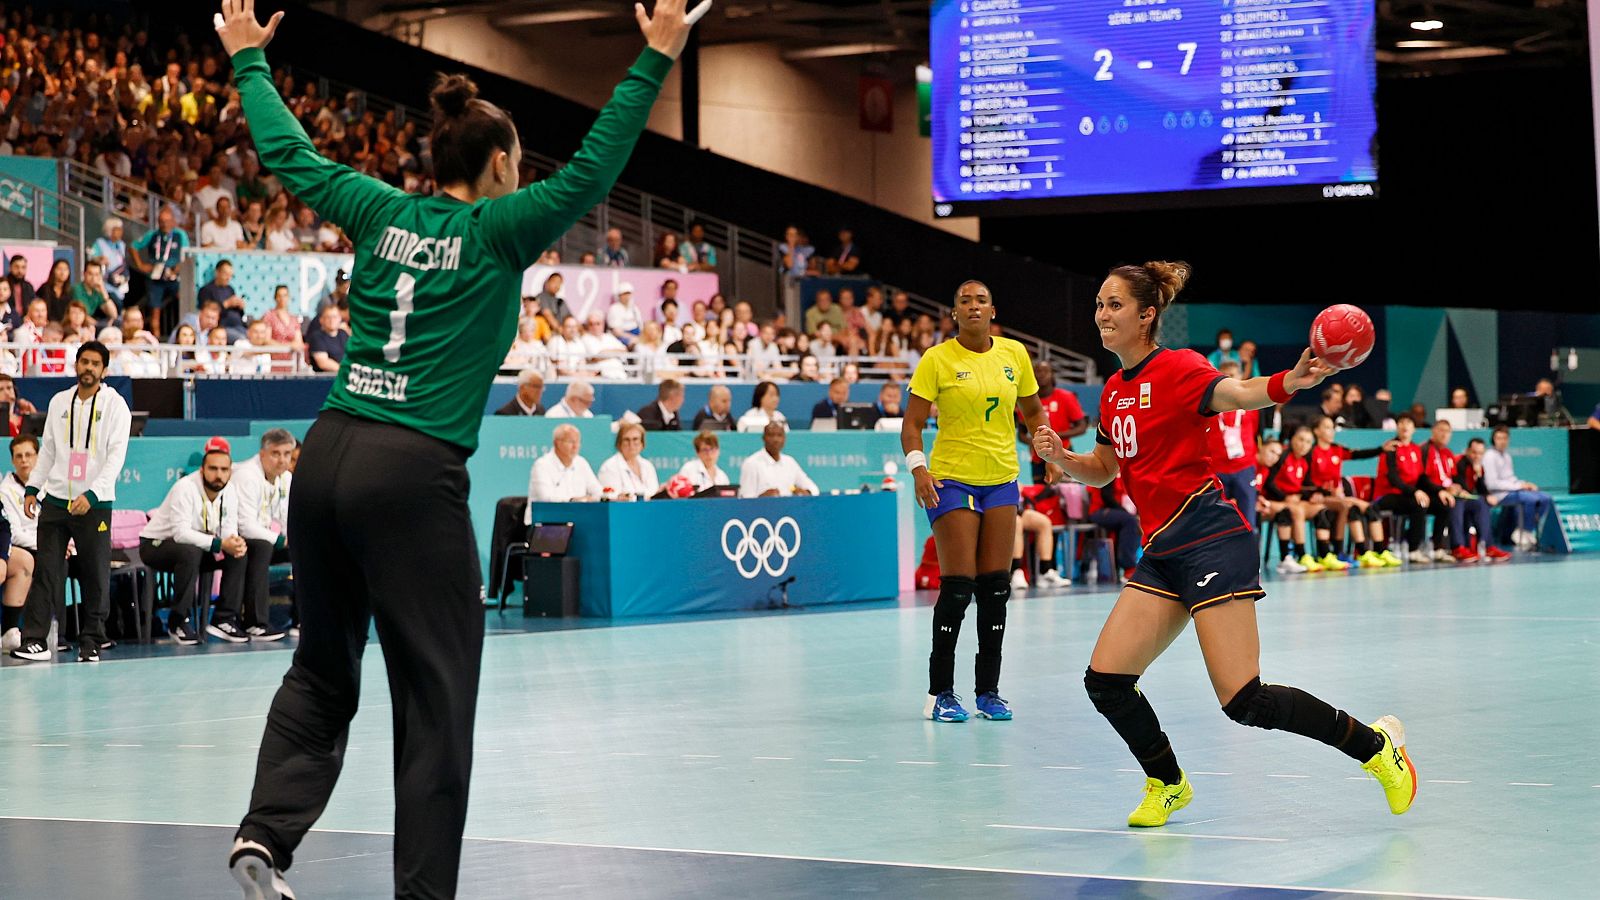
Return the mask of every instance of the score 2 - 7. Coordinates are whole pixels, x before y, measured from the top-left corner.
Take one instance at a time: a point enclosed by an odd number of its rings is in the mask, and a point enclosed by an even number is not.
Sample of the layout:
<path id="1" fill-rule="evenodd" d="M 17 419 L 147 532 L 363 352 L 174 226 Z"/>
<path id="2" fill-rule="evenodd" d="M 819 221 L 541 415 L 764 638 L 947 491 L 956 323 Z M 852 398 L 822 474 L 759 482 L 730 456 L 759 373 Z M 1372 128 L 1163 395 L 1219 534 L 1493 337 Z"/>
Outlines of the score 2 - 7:
<path id="1" fill-rule="evenodd" d="M 1106 48 L 1100 48 L 1093 53 L 1093 60 L 1101 65 L 1093 78 L 1097 81 L 1111 81 L 1115 75 L 1111 70 L 1114 57 L 1111 51 Z M 1181 75 L 1188 75 L 1199 45 L 1195 42 L 1180 42 L 1177 46 L 1178 50 L 1184 54 L 1179 73 Z M 1147 64 L 1141 66 L 1142 69 L 1151 67 Z"/>

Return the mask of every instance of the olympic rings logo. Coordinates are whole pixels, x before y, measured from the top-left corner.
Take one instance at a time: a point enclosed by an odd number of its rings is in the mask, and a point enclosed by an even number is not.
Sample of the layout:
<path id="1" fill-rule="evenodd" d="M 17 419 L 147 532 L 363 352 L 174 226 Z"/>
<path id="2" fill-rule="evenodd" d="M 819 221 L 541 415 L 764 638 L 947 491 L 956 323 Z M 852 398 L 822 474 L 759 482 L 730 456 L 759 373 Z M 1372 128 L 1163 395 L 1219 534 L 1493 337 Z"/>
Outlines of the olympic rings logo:
<path id="1" fill-rule="evenodd" d="M 739 519 L 729 519 L 721 531 L 721 545 L 725 556 L 735 564 L 741 576 L 747 579 L 755 579 L 764 569 L 769 576 L 778 577 L 785 572 L 790 561 L 798 554 L 801 544 L 801 534 L 797 521 L 786 515 L 774 523 L 763 517 L 756 518 L 747 525 Z M 730 533 L 738 533 L 738 538 L 730 544 Z M 785 527 L 793 537 L 785 537 Z"/>

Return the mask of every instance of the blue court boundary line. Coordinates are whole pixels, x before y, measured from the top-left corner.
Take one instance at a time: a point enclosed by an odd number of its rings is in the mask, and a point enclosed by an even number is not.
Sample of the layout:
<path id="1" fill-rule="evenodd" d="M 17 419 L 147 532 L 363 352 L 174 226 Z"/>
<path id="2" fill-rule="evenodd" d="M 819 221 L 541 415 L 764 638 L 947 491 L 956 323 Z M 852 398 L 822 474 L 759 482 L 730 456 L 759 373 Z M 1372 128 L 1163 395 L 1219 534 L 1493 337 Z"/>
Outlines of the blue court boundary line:
<path id="1" fill-rule="evenodd" d="M 1298 885 L 1276 885 L 1101 874 L 1059 872 L 974 866 L 966 866 L 764 853 L 526 839 L 463 836 L 463 842 L 582 848 L 778 860 L 991 874 L 997 874 L 1194 886 L 1392 897 L 1399 896 L 1421 900 L 1523 900 L 1519 898 L 1450 894 L 1420 893 L 1402 890 L 1379 890 Z M 208 823 L 0 815 L 2 821 L 161 826 L 237 830 L 237 825 Z M 312 828 L 315 833 L 392 837 L 394 832 Z"/>

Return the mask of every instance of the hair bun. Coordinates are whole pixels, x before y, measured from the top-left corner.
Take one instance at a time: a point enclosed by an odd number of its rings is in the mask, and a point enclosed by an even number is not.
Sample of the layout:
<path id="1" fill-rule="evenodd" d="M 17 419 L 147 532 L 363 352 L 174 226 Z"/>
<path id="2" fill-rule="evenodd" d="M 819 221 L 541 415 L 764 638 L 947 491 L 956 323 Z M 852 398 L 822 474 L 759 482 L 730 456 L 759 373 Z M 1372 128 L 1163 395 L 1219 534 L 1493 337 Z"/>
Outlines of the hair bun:
<path id="1" fill-rule="evenodd" d="M 430 93 L 431 103 L 436 112 L 446 117 L 457 117 L 465 113 L 470 102 L 478 97 L 478 87 L 468 76 L 460 74 L 441 75 Z"/>
<path id="2" fill-rule="evenodd" d="M 1161 307 L 1163 311 L 1172 303 L 1192 275 L 1192 267 L 1185 261 L 1152 261 L 1144 263 L 1143 267 L 1155 282 L 1158 289 Z"/>

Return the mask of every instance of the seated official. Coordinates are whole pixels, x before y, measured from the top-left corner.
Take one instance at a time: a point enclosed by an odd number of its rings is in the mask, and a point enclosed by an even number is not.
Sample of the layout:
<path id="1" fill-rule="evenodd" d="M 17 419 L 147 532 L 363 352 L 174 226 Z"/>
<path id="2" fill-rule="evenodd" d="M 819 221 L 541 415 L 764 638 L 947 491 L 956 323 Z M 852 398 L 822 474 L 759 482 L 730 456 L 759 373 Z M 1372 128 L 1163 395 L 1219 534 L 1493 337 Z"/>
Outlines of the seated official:
<path id="1" fill-rule="evenodd" d="M 734 430 L 737 421 L 731 416 L 731 390 L 723 385 L 717 385 L 710 388 L 707 405 L 694 417 L 692 428 L 696 431 L 727 431 Z"/>
<path id="2" fill-rule="evenodd" d="M 850 384 L 844 377 L 836 377 L 829 383 L 827 397 L 813 406 L 812 417 L 813 421 L 820 419 L 837 419 L 841 407 L 848 402 Z"/>
<path id="3" fill-rule="evenodd" d="M 588 462 L 579 455 L 581 435 L 576 426 L 563 424 L 557 427 L 553 434 L 553 449 L 536 460 L 531 470 L 529 489 L 529 510 L 525 517 L 525 522 L 531 523 L 531 504 L 540 502 L 598 501 L 602 494 L 602 488 Z"/>
<path id="4" fill-rule="evenodd" d="M 761 381 L 754 389 L 751 408 L 738 418 L 737 431 L 748 433 L 762 433 L 768 424 L 779 424 L 787 431 L 788 424 L 784 414 L 779 410 L 780 392 L 777 385 L 770 381 Z"/>
<path id="5" fill-rule="evenodd" d="M 878 400 L 873 409 L 870 417 L 875 431 L 892 431 L 898 433 L 901 427 L 903 412 L 903 390 L 900 384 L 891 381 L 881 386 Z"/>
<path id="6" fill-rule="evenodd" d="M 225 444 L 214 439 L 207 446 L 201 469 L 178 480 L 140 534 L 140 561 L 153 570 L 173 573 L 174 595 L 167 622 L 168 632 L 177 645 L 195 645 L 204 639 L 189 623 L 199 576 L 222 570 L 221 597 L 204 632 L 230 643 L 242 643 L 251 640 L 239 620 L 246 570 L 247 542 L 238 534 L 236 497 L 229 488 L 233 464 Z M 209 578 L 203 588 L 210 590 Z"/>
<path id="7" fill-rule="evenodd" d="M 670 378 L 662 381 L 658 388 L 658 399 L 637 411 L 640 424 L 648 431 L 677 431 L 682 428 L 679 413 L 684 401 L 684 387 L 680 381 Z"/>
<path id="8" fill-rule="evenodd" d="M 11 439 L 10 446 L 13 470 L 0 481 L 0 505 L 5 516 L 0 522 L 0 551 L 9 543 L 9 552 L 0 552 L 0 569 L 3 573 L 3 615 L 0 619 L 0 653 L 7 653 L 20 647 L 22 618 L 27 595 L 33 580 L 34 558 L 37 548 L 37 518 L 27 516 L 23 511 L 26 484 L 36 465 L 39 443 L 37 438 L 27 433 Z"/>
<path id="9" fill-rule="evenodd" d="M 517 393 L 512 399 L 494 412 L 495 416 L 538 416 L 546 414 L 546 409 L 540 403 L 544 386 L 543 376 L 536 370 L 530 368 L 522 371 L 519 376 Z"/>
<path id="10" fill-rule="evenodd" d="M 563 399 L 547 411 L 546 418 L 593 418 L 592 406 L 595 398 L 593 386 L 587 381 L 580 379 L 573 379 L 567 386 Z"/>
<path id="11" fill-rule="evenodd" d="M 739 496 L 744 498 L 786 496 L 797 494 L 820 495 L 820 489 L 804 472 L 795 459 L 782 453 L 787 437 L 787 427 L 779 422 L 770 422 L 763 431 L 764 452 L 753 454 L 746 459 L 741 468 Z"/>
<path id="12" fill-rule="evenodd" d="M 720 452 L 720 441 L 714 432 L 702 431 L 692 441 L 697 458 L 687 461 L 681 468 L 679 474 L 689 479 L 696 492 L 702 491 L 712 486 L 727 485 L 731 483 L 727 474 L 718 467 Z"/>
<path id="13" fill-rule="evenodd" d="M 286 525 L 292 474 L 288 468 L 297 441 L 286 429 L 274 428 L 263 434 L 259 453 L 235 467 L 230 485 L 238 506 L 238 533 L 246 542 L 246 576 L 242 604 L 245 631 L 254 641 L 276 641 L 284 637 L 285 632 L 271 627 L 269 619 L 270 605 L 269 579 L 271 565 L 291 562 Z"/>
<path id="14" fill-rule="evenodd" d="M 648 499 L 660 489 L 656 471 L 652 463 L 642 456 L 645 445 L 645 428 L 638 422 L 625 422 L 619 426 L 615 439 L 616 453 L 602 463 L 597 478 L 603 490 L 613 491 L 615 500 Z"/>

